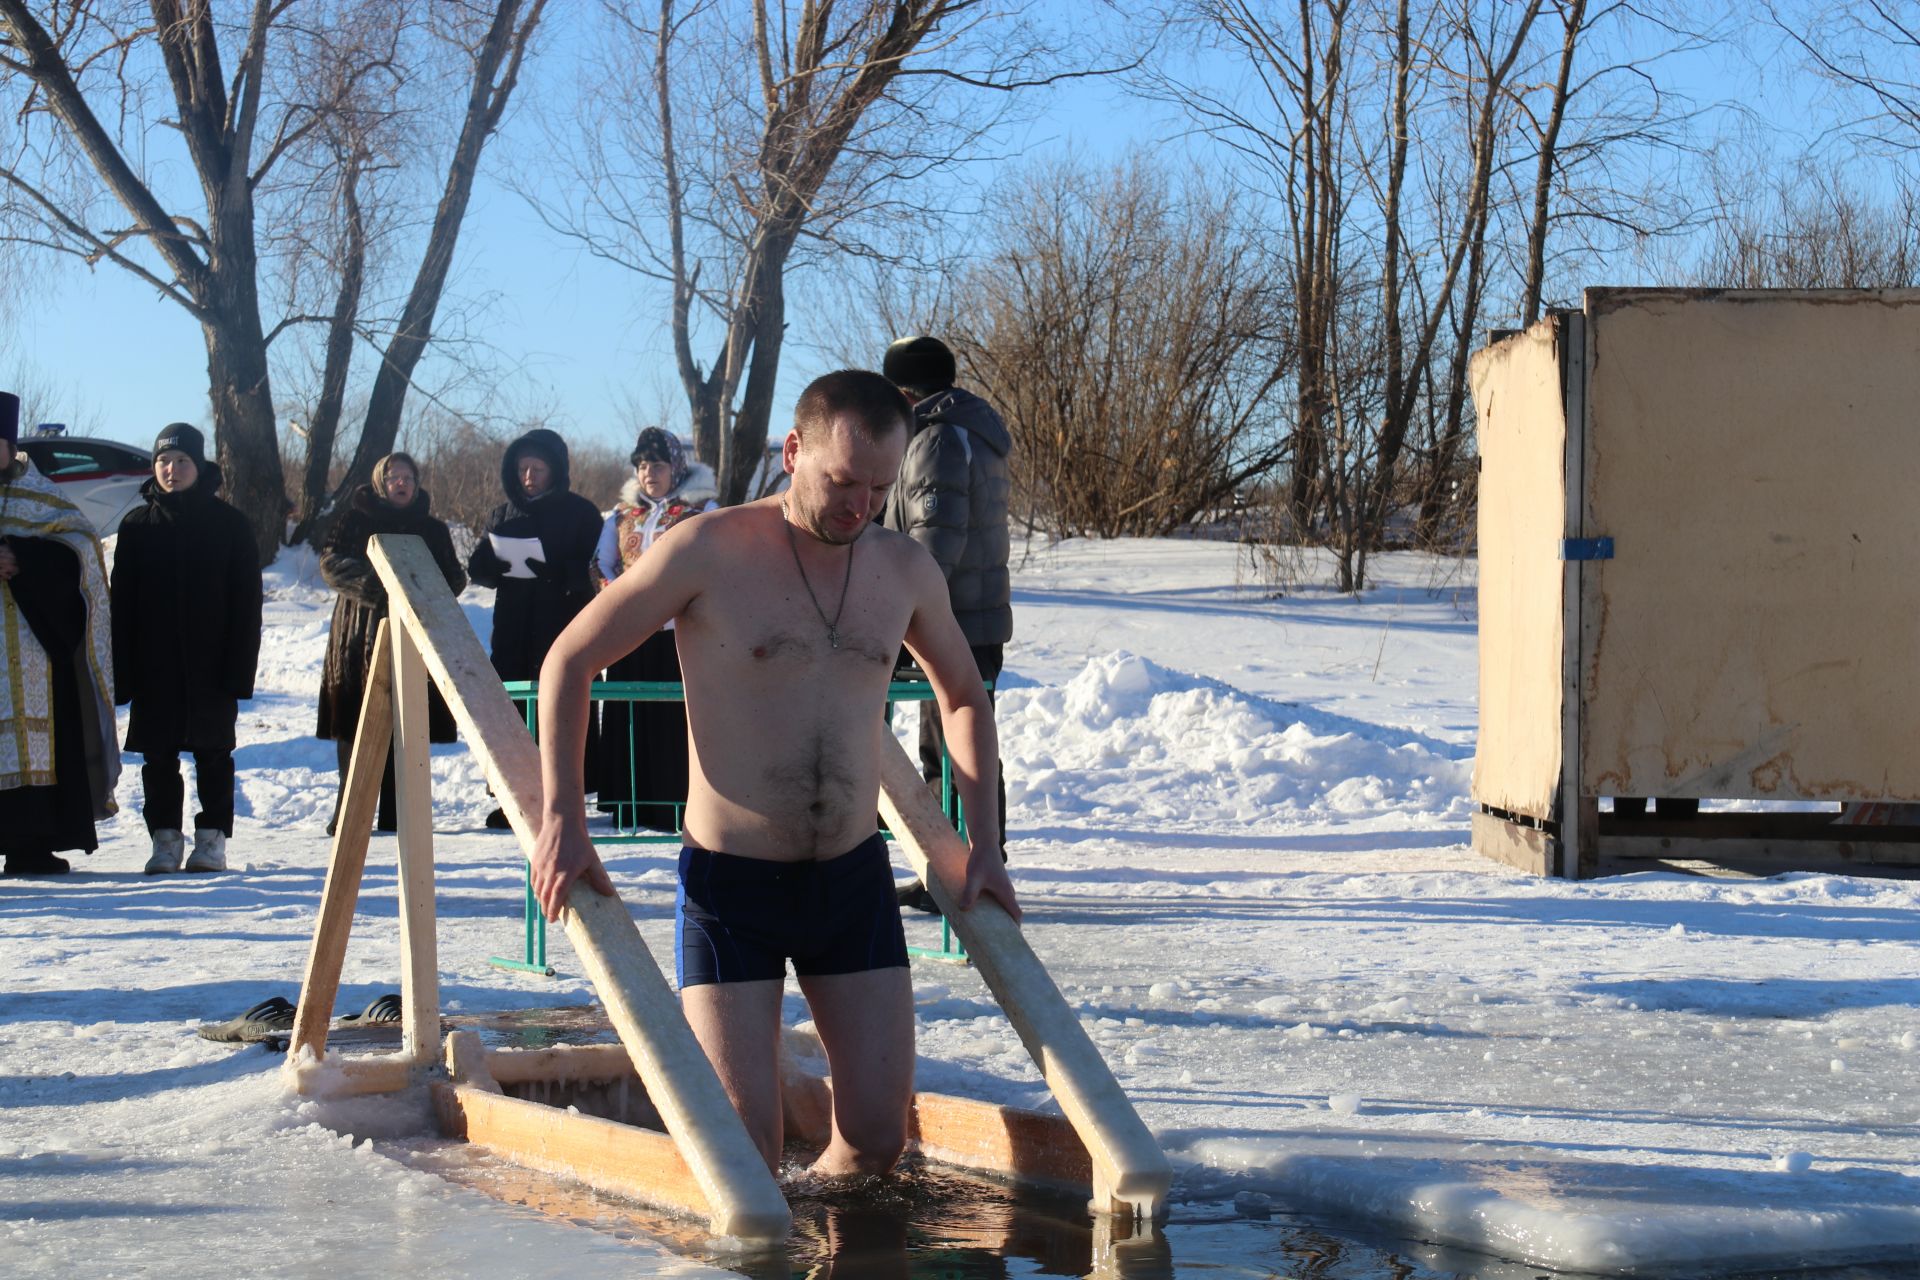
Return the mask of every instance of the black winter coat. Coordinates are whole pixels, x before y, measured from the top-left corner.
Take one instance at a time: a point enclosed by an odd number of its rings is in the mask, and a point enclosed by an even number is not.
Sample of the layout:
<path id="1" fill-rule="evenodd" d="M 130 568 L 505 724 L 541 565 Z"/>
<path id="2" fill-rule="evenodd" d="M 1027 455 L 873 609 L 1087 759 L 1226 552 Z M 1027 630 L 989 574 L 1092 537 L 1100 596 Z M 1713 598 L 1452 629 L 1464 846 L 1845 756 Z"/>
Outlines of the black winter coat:
<path id="1" fill-rule="evenodd" d="M 216 495 L 224 480 L 218 464 L 202 466 L 196 485 L 181 493 L 167 493 L 151 478 L 140 489 L 146 504 L 126 514 L 119 528 L 110 585 L 115 699 L 131 705 L 125 749 L 140 753 L 234 748 L 238 701 L 252 698 L 262 631 L 262 581 L 251 524 L 244 515 Z"/>
<path id="2" fill-rule="evenodd" d="M 962 389 L 948 388 L 914 405 L 915 423 L 884 518 L 885 526 L 908 534 L 928 549 L 947 578 L 951 605 L 970 646 L 1004 645 L 1013 635 L 1008 562 L 1010 486 L 1007 460 L 1013 441 L 1002 419 L 984 400 Z"/>
<path id="3" fill-rule="evenodd" d="M 491 513 L 469 558 L 468 569 L 474 583 L 496 588 L 491 647 L 492 664 L 503 680 L 535 680 L 551 644 L 594 595 L 589 573 L 602 527 L 602 516 L 590 500 L 571 492 L 567 447 L 556 433 L 535 428 L 510 444 L 502 461 L 502 487 L 508 499 Z M 532 564 L 533 578 L 508 576 L 509 565 L 493 551 L 489 538 L 496 534 L 504 538 L 537 538 L 543 547 L 539 563 Z M 553 470 L 552 486 L 536 499 L 527 497 L 516 470 L 520 456 L 530 449 L 546 459 Z"/>
<path id="4" fill-rule="evenodd" d="M 458 594 L 467 584 L 446 524 L 431 515 L 431 496 L 422 489 L 408 508 L 396 508 L 376 496 L 371 486 L 360 485 L 350 497 L 348 508 L 326 541 L 320 564 L 323 579 L 339 593 L 333 611 L 320 691 L 316 737 L 350 742 L 355 736 L 366 678 L 373 659 L 378 623 L 388 615 L 386 592 L 370 562 L 367 544 L 376 533 L 421 536 L 452 591 Z M 456 741 L 455 721 L 437 689 L 429 690 L 429 739 L 439 744 Z"/>

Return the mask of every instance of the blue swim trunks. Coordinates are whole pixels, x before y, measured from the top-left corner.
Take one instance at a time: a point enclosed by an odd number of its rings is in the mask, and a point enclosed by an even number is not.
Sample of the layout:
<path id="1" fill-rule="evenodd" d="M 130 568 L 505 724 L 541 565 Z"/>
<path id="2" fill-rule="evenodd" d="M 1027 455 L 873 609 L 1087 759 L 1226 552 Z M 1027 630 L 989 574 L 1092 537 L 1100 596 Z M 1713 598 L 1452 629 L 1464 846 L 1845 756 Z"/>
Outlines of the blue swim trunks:
<path id="1" fill-rule="evenodd" d="M 718 853 L 691 846 L 681 848 L 675 934 L 677 975 L 680 988 L 711 983 L 784 979 L 789 958 L 797 976 L 834 975 L 909 965 L 886 842 L 878 832 L 848 853 L 825 861 L 780 862 Z"/>

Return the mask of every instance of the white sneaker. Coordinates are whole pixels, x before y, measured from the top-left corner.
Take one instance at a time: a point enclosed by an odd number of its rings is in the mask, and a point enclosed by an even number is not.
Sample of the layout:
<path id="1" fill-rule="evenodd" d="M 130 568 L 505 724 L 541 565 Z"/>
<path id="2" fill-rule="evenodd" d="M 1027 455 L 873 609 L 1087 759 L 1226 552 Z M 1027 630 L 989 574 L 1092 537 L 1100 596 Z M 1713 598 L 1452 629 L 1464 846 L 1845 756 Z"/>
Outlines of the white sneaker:
<path id="1" fill-rule="evenodd" d="M 146 874 L 163 874 L 179 871 L 185 850 L 185 837 L 181 830 L 156 830 L 151 833 L 152 853 L 144 868 Z"/>
<path id="2" fill-rule="evenodd" d="M 201 828 L 196 830 L 194 847 L 185 864 L 185 870 L 189 872 L 222 872 L 227 870 L 225 851 L 227 835 L 218 829 Z"/>

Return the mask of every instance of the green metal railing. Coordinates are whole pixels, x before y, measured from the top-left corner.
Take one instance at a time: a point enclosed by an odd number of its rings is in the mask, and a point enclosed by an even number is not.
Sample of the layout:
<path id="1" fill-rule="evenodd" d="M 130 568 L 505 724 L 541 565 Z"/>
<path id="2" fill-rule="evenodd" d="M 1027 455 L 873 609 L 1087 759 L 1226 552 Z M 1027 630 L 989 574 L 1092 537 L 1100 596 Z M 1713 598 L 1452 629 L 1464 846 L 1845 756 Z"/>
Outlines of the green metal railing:
<path id="1" fill-rule="evenodd" d="M 634 718 L 629 714 L 627 726 L 629 771 L 627 800 L 613 803 L 614 832 L 596 835 L 595 844 L 681 844 L 681 834 L 649 830 L 639 824 L 640 809 L 672 807 L 677 828 L 684 813 L 684 800 L 643 800 L 638 797 L 638 779 L 634 761 Z M 546 922 L 532 889 L 530 863 L 526 869 L 523 910 L 524 930 L 522 959 L 492 956 L 487 962 L 494 967 L 550 977 L 557 975 L 547 960 Z M 684 684 L 677 681 L 596 681 L 590 686 L 589 700 L 595 703 L 684 702 Z M 952 763 L 943 743 L 940 781 L 942 810 L 953 820 L 963 839 L 967 835 L 963 807 L 953 785 Z M 941 948 L 907 947 L 910 955 L 967 964 L 966 952 L 953 932 L 949 920 L 941 916 Z M 932 701 L 935 696 L 931 684 L 923 680 L 897 680 L 890 682 L 886 712 L 890 724 L 894 703 Z M 537 681 L 505 681 L 504 690 L 523 709 L 529 731 L 537 739 Z"/>

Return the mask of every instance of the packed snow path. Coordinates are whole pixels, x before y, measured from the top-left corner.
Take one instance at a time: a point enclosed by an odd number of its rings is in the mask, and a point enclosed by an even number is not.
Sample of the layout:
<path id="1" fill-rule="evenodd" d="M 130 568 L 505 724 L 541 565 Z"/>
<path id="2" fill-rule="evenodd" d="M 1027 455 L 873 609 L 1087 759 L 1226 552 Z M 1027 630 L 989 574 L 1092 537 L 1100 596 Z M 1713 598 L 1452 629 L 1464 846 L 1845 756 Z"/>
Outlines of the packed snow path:
<path id="1" fill-rule="evenodd" d="M 1407 556 L 1376 562 L 1386 584 L 1359 601 L 1312 589 L 1273 599 L 1230 545 L 1080 542 L 1034 551 L 1016 571 L 1017 628 L 1000 703 L 1016 877 L 1037 949 L 1180 1168 L 1176 1197 L 1271 1197 L 1281 1208 L 1360 1216 L 1406 1234 L 1572 1271 L 1654 1274 L 1920 1254 L 1920 883 L 1807 875 L 1717 880 L 1651 874 L 1576 885 L 1515 876 L 1465 849 L 1475 681 L 1471 581 L 1456 565 Z M 308 559 L 290 554 L 273 570 L 259 697 L 242 708 L 241 818 L 228 877 L 145 877 L 137 761 L 123 775 L 120 813 L 73 877 L 0 884 L 0 1274 L 59 1276 L 189 1271 L 271 1248 L 274 1274 L 573 1275 L 589 1260 L 691 1275 L 708 1269 L 501 1206 L 379 1156 L 381 1142 L 425 1123 L 417 1098 L 325 1105 L 284 1096 L 272 1056 L 200 1042 L 192 1027 L 297 987 L 324 872 L 334 750 L 309 736 L 330 600 Z M 434 752 L 443 998 L 454 1012 L 590 1001 L 562 933 L 552 934 L 552 982 L 489 969 L 484 958 L 517 947 L 521 862 L 510 838 L 479 828 L 489 803 L 473 760 L 457 745 Z M 971 971 L 919 966 L 921 1087 L 1044 1106 L 1045 1092 L 1009 1027 Z M 347 964 L 341 1012 L 398 986 L 391 841 L 376 839 Z M 672 850 L 629 846 L 609 851 L 611 868 L 657 956 L 671 956 Z M 466 610 L 485 636 L 490 593 L 474 591 Z M 916 917 L 914 941 L 934 942 L 937 925 Z"/>

